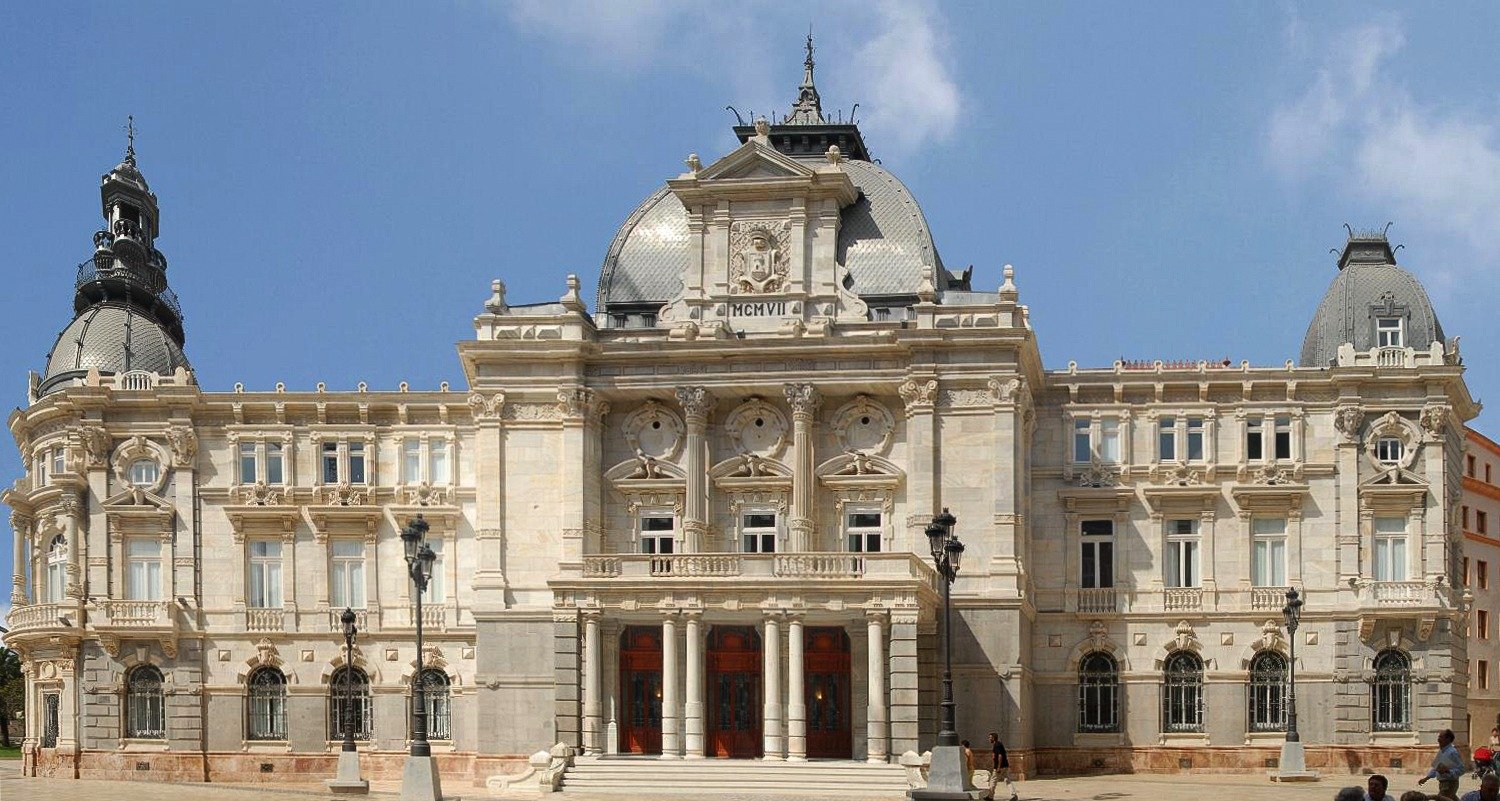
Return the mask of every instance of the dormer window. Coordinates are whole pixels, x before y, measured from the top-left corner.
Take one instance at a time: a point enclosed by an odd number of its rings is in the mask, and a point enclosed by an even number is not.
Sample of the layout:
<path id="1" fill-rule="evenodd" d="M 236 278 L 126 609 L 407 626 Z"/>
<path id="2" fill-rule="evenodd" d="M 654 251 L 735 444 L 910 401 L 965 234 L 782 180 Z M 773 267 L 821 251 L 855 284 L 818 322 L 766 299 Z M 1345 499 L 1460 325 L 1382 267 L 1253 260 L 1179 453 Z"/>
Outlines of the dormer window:
<path id="1" fill-rule="evenodd" d="M 1377 440 L 1375 450 L 1377 459 L 1381 464 L 1390 465 L 1400 464 L 1404 455 L 1404 444 L 1401 439 L 1394 437 L 1382 437 Z"/>
<path id="2" fill-rule="evenodd" d="M 1404 318 L 1397 316 L 1378 316 L 1376 320 L 1376 339 L 1378 347 L 1404 347 Z"/>

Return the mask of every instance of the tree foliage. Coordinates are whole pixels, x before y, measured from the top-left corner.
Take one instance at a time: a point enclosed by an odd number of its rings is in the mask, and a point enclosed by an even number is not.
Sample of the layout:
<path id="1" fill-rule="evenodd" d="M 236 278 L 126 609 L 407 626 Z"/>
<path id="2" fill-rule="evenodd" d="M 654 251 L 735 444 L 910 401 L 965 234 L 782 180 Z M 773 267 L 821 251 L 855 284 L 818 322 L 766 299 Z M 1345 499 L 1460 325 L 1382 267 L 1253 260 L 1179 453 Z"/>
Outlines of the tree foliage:
<path id="1" fill-rule="evenodd" d="M 22 674 L 19 654 L 13 650 L 0 645 L 0 746 L 11 747 L 11 725 L 24 707 L 24 678 Z"/>

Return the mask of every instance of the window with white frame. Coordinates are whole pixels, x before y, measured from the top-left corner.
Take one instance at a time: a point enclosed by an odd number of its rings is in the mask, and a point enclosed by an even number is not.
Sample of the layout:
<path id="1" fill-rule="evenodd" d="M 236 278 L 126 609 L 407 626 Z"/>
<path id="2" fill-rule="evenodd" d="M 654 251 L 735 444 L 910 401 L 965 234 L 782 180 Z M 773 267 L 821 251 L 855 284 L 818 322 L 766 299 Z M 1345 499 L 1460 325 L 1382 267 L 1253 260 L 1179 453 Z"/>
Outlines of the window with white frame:
<path id="1" fill-rule="evenodd" d="M 883 527 L 883 513 L 876 509 L 852 509 L 845 512 L 846 541 L 849 551 L 872 553 L 882 551 Z"/>
<path id="2" fill-rule="evenodd" d="M 1073 461 L 1077 463 L 1089 463 L 1097 457 L 1100 462 L 1113 463 L 1121 462 L 1121 443 L 1120 420 L 1113 418 L 1101 418 L 1096 421 L 1088 418 L 1075 418 L 1074 425 Z"/>
<path id="3" fill-rule="evenodd" d="M 66 472 L 66 453 L 64 448 L 60 447 L 55 447 L 50 450 L 50 468 L 53 476 Z"/>
<path id="4" fill-rule="evenodd" d="M 161 576 L 162 544 L 161 539 L 131 538 L 125 542 L 126 594 L 127 600 L 160 600 L 162 596 Z"/>
<path id="5" fill-rule="evenodd" d="M 63 599 L 67 578 L 68 544 L 66 536 L 58 533 L 50 542 L 46 556 L 46 581 L 43 589 L 48 603 L 60 603 Z"/>
<path id="6" fill-rule="evenodd" d="M 1252 585 L 1258 587 L 1279 587 L 1286 585 L 1286 558 L 1287 522 L 1285 518 L 1275 517 L 1254 517 L 1252 521 L 1252 556 L 1251 571 Z"/>
<path id="7" fill-rule="evenodd" d="M 434 485 L 447 485 L 452 483 L 451 458 L 448 439 L 444 437 L 430 437 L 426 438 L 408 437 L 402 440 L 402 481 L 406 484 L 416 484 L 424 482 Z"/>
<path id="8" fill-rule="evenodd" d="M 332 602 L 335 608 L 363 609 L 366 605 L 365 588 L 365 545 L 362 540 L 352 539 L 332 539 L 331 544 Z"/>
<path id="9" fill-rule="evenodd" d="M 1202 461 L 1205 457 L 1205 423 L 1203 417 L 1188 417 L 1186 421 L 1186 442 L 1187 450 L 1186 461 Z"/>
<path id="10" fill-rule="evenodd" d="M 1185 588 L 1198 587 L 1200 582 L 1200 545 L 1198 519 L 1174 519 L 1166 521 L 1166 535 L 1165 580 L 1166 586 L 1174 588 Z"/>
<path id="11" fill-rule="evenodd" d="M 1393 465 L 1399 464 L 1404 456 L 1404 442 L 1396 437 L 1379 437 L 1376 442 L 1375 455 L 1380 464 Z"/>
<path id="12" fill-rule="evenodd" d="M 160 477 L 160 467 L 154 459 L 138 459 L 130 464 L 128 475 L 130 483 L 134 486 L 140 488 L 150 488 L 155 486 Z"/>
<path id="13" fill-rule="evenodd" d="M 1273 455 L 1276 460 L 1291 459 L 1291 447 L 1292 437 L 1290 416 L 1275 416 L 1274 421 L 1274 439 L 1273 444 L 1274 448 Z"/>
<path id="14" fill-rule="evenodd" d="M 1284 460 L 1292 458 L 1292 419 L 1288 414 L 1269 417 L 1252 417 L 1246 419 L 1246 461 Z M 1270 443 L 1266 441 L 1268 427 L 1270 431 Z"/>
<path id="15" fill-rule="evenodd" d="M 669 511 L 643 513 L 639 519 L 640 531 L 640 551 L 644 554 L 673 554 L 676 535 L 676 517 Z"/>
<path id="16" fill-rule="evenodd" d="M 766 511 L 749 511 L 742 513 L 740 521 L 742 552 L 749 553 L 775 553 L 778 530 L 778 517 L 775 511 Z"/>
<path id="17" fill-rule="evenodd" d="M 1205 459 L 1205 419 L 1201 417 L 1182 417 L 1169 416 L 1158 419 L 1158 461 L 1201 461 Z"/>
<path id="18" fill-rule="evenodd" d="M 1245 441 L 1246 451 L 1246 459 L 1250 461 L 1258 461 L 1263 460 L 1265 455 L 1264 442 L 1264 422 L 1262 418 L 1247 418 L 1245 423 L 1246 427 Z"/>
<path id="19" fill-rule="evenodd" d="M 1176 439 L 1176 417 L 1164 416 L 1158 420 L 1158 459 L 1163 462 L 1176 460 L 1177 456 Z"/>
<path id="20" fill-rule="evenodd" d="M 1376 320 L 1376 338 L 1378 347 L 1404 347 L 1404 318 L 1397 316 L 1378 316 Z"/>
<path id="21" fill-rule="evenodd" d="M 432 574 L 427 587 L 422 596 L 424 604 L 442 604 L 446 599 L 445 584 L 445 543 L 441 538 L 431 537 L 425 541 L 436 557 L 432 567 Z"/>
<path id="22" fill-rule="evenodd" d="M 283 543 L 279 540 L 254 540 L 248 543 L 249 555 L 249 582 L 248 605 L 254 608 L 279 608 L 283 606 L 282 593 L 282 551 Z"/>
<path id="23" fill-rule="evenodd" d="M 1096 519 L 1080 521 L 1081 554 L 1080 559 L 1080 587 L 1087 589 L 1113 587 L 1113 551 L 1114 521 L 1110 519 Z"/>
<path id="24" fill-rule="evenodd" d="M 1405 581 L 1407 577 L 1407 519 L 1403 516 L 1376 516 L 1374 520 L 1374 581 Z"/>
<path id="25" fill-rule="evenodd" d="M 239 448 L 239 479 L 241 484 L 252 484 L 260 482 L 270 485 L 280 485 L 285 483 L 285 469 L 284 446 L 281 442 L 259 441 L 241 441 Z"/>
<path id="26" fill-rule="evenodd" d="M 367 483 L 366 462 L 366 447 L 364 441 L 324 441 L 320 449 L 320 473 L 323 484 L 336 484 L 340 483 L 359 484 Z"/>

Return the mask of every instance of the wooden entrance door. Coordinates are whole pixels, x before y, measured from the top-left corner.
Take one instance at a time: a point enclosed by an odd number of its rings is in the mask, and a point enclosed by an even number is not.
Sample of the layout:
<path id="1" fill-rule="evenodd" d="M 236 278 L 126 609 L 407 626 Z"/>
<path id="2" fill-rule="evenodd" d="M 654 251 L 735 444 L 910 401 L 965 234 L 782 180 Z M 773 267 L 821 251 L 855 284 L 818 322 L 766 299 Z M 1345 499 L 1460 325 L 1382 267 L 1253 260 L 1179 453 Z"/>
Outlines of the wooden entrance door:
<path id="1" fill-rule="evenodd" d="M 631 626 L 622 633 L 620 656 L 620 681 L 623 712 L 621 716 L 619 749 L 624 753 L 657 754 L 661 752 L 662 702 L 662 637 L 660 628 Z"/>
<path id="2" fill-rule="evenodd" d="M 735 758 L 754 758 L 762 755 L 762 659 L 760 637 L 753 627 L 714 626 L 710 632 L 707 653 L 708 707 L 708 755 Z"/>
<path id="3" fill-rule="evenodd" d="M 804 657 L 805 675 L 805 700 L 807 711 L 807 757 L 849 759 L 852 755 L 852 743 L 850 717 L 850 649 L 848 636 L 844 629 L 833 627 L 806 628 Z"/>

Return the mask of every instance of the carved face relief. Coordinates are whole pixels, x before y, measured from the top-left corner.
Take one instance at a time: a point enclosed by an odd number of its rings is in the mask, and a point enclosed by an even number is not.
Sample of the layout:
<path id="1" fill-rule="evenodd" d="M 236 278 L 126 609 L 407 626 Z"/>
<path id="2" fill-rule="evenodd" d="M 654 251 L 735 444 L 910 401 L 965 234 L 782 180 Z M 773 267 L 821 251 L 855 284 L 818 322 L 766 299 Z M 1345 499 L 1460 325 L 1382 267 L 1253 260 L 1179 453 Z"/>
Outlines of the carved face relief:
<path id="1" fill-rule="evenodd" d="M 881 453 L 888 447 L 894 426 L 894 418 L 886 408 L 867 395 L 860 395 L 839 409 L 833 417 L 833 427 L 841 451 L 869 454 Z"/>
<path id="2" fill-rule="evenodd" d="M 775 458 L 783 449 L 788 428 L 785 416 L 777 409 L 758 398 L 752 398 L 730 414 L 726 421 L 725 427 L 737 452 L 765 458 Z"/>
<path id="3" fill-rule="evenodd" d="M 655 401 L 649 401 L 626 419 L 624 431 L 627 441 L 638 456 L 653 459 L 670 459 L 675 457 L 681 445 L 684 426 L 680 418 L 668 409 Z"/>

